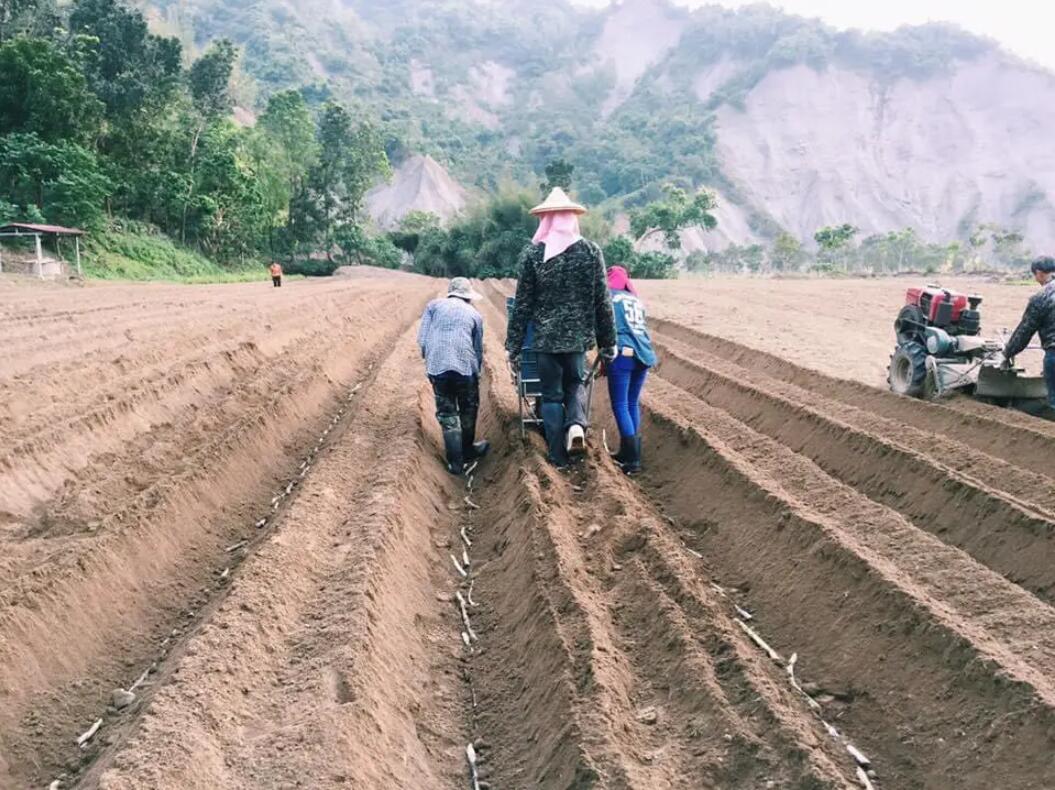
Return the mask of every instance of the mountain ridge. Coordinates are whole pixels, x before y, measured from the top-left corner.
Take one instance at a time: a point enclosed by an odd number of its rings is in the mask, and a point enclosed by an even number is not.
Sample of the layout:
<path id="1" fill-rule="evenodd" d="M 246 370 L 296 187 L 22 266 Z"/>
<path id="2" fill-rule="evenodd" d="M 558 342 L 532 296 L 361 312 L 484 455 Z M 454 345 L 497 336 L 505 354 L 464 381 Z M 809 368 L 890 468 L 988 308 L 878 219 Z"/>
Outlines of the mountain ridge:
<path id="1" fill-rule="evenodd" d="M 663 0 L 629 0 L 601 10 L 576 9 L 564 0 L 541 0 L 525 9 L 505 0 L 396 0 L 382 4 L 365 0 L 249 3 L 190 0 L 178 12 L 197 40 L 226 34 L 245 47 L 244 68 L 262 85 L 261 97 L 278 88 L 307 85 L 320 100 L 331 94 L 379 112 L 397 159 L 409 152 L 432 155 L 470 189 L 493 190 L 505 179 L 528 181 L 552 158 L 564 157 L 575 164 L 577 193 L 590 204 L 632 206 L 655 196 L 662 181 L 715 188 L 747 218 L 748 231 L 728 240 L 740 244 L 786 230 L 806 241 L 820 225 L 851 222 L 867 233 L 912 226 L 931 241 L 966 238 L 976 224 L 991 223 L 1020 231 L 1037 250 L 1055 243 L 1055 163 L 1047 153 L 1042 130 L 1055 124 L 1055 75 L 1000 48 L 996 42 L 938 23 L 888 33 L 841 31 L 764 7 L 683 9 Z M 966 82 L 973 81 L 992 108 L 978 107 Z M 152 4 L 161 16 L 171 18 L 172 2 Z"/>

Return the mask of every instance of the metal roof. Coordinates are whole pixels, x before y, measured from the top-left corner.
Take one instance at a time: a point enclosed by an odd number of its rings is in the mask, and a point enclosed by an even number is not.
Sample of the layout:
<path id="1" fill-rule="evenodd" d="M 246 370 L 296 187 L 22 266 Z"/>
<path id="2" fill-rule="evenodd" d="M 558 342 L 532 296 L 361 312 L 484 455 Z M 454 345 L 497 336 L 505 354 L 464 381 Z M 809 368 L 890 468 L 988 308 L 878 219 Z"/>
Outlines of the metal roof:
<path id="1" fill-rule="evenodd" d="M 79 229 L 52 225 L 33 224 L 25 223 L 9 223 L 0 227 L 0 233 L 9 232 L 24 232 L 28 234 L 37 234 L 64 236 L 80 236 L 84 235 L 84 231 Z"/>

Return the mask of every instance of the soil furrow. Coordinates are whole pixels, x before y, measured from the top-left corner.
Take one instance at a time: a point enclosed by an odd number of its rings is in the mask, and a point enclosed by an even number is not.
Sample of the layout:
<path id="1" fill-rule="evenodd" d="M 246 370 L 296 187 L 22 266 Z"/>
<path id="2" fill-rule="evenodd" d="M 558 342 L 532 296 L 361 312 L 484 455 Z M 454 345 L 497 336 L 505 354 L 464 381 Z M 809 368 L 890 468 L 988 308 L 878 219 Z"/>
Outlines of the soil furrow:
<path id="1" fill-rule="evenodd" d="M 984 455 L 969 447 L 861 412 L 857 409 L 781 382 L 753 381 L 749 371 L 709 357 L 674 341 L 658 344 L 664 359 L 658 373 L 666 380 L 813 461 L 832 476 L 901 513 L 918 526 L 963 549 L 994 570 L 1050 602 L 1055 591 L 1055 517 L 1048 508 L 1054 503 L 1047 488 L 1051 480 Z"/>
<path id="2" fill-rule="evenodd" d="M 45 783 L 61 770 L 77 771 L 81 759 L 69 746 L 71 733 L 102 708 L 112 689 L 125 684 L 156 656 L 159 645 L 173 630 L 186 631 L 188 611 L 199 611 L 204 590 L 210 588 L 228 556 L 223 549 L 255 534 L 254 524 L 271 510 L 268 502 L 276 486 L 297 478 L 298 447 L 310 447 L 324 428 L 317 423 L 332 401 L 379 351 L 392 347 L 388 334 L 409 326 L 434 286 L 423 279 L 417 286 L 417 305 L 404 292 L 401 312 L 389 311 L 389 330 L 380 334 L 363 323 L 350 325 L 327 350 L 309 351 L 304 367 L 294 358 L 277 358 L 252 380 L 231 388 L 208 409 L 189 400 L 186 411 L 170 429 L 160 425 L 114 455 L 93 458 L 92 469 L 44 513 L 51 534 L 10 544 L 19 552 L 0 561 L 0 570 L 11 578 L 0 617 L 0 742 L 6 765 L 0 762 L 0 776 L 13 776 L 15 784 Z M 11 576 L 15 568 L 29 565 L 36 569 Z"/>
<path id="3" fill-rule="evenodd" d="M 846 755 L 820 737 L 824 732 L 803 701 L 781 692 L 780 672 L 750 647 L 729 616 L 715 606 L 709 623 L 688 617 L 681 608 L 683 595 L 672 599 L 653 576 L 657 566 L 642 559 L 649 551 L 676 552 L 678 543 L 646 500 L 610 464 L 590 462 L 568 480 L 539 465 L 540 444 L 531 442 L 532 459 L 518 481 L 527 498 L 510 528 L 529 528 L 542 539 L 529 544 L 534 552 L 537 584 L 558 594 L 552 612 L 558 634 L 567 620 L 586 621 L 578 650 L 562 641 L 573 676 L 564 683 L 583 740 L 581 745 L 601 787 L 736 787 L 783 786 L 824 787 L 849 786 L 853 770 Z M 499 774 L 496 786 L 568 786 L 529 773 Z M 696 643 L 718 630 L 736 648 L 719 648 L 717 658 Z M 504 297 L 491 288 L 488 320 L 502 321 Z M 494 400 L 504 402 L 507 415 L 515 415 L 515 401 L 507 390 Z"/>
<path id="4" fill-rule="evenodd" d="M 0 436 L 8 459 L 0 471 L 0 785 L 102 788 L 468 788 L 470 753 L 486 788 L 814 790 L 861 787 L 851 743 L 869 757 L 875 787 L 1043 790 L 1055 784 L 1055 620 L 1052 540 L 1055 500 L 1044 465 L 1055 446 L 1055 426 L 973 403 L 909 401 L 668 321 L 652 322 L 662 362 L 645 389 L 645 475 L 627 479 L 600 449 L 600 426 L 615 435 L 603 386 L 597 387 L 591 452 L 568 473 L 552 470 L 534 430 L 521 442 L 516 399 L 501 347 L 509 282 L 481 284 L 487 338 L 478 436 L 492 440 L 492 452 L 465 481 L 446 473 L 433 399 L 414 340 L 420 307 L 443 287 L 437 280 L 363 269 L 342 281 L 203 288 L 109 286 L 11 293 L 0 309 L 13 322 L 11 365 L 0 371 Z M 122 712 L 107 703 L 149 667 L 135 700 Z M 82 751 L 74 739 L 100 716 L 104 724 Z M 788 320 L 806 321 L 813 307 L 799 304 Z M 809 365 L 780 338 L 771 346 Z"/>
<path id="5" fill-rule="evenodd" d="M 1051 736 L 1055 614 L 1026 593 L 912 526 L 899 516 L 828 477 L 811 462 L 664 381 L 652 381 L 649 390 L 649 434 L 657 448 L 649 459 L 648 490 L 684 527 L 692 546 L 704 555 L 723 585 L 743 590 L 742 604 L 757 613 L 759 627 L 772 635 L 777 650 L 802 654 L 807 678 L 835 691 L 828 715 L 857 736 L 895 787 L 939 786 L 947 776 L 962 777 L 962 787 L 988 787 L 1013 767 L 1027 783 L 1015 787 L 1042 787 L 1055 779 L 1044 755 Z M 1004 717 L 1017 718 L 1025 709 L 1034 712 L 1012 732 L 993 725 Z"/>
<path id="6" fill-rule="evenodd" d="M 239 576 L 229 597 L 190 645 L 171 682 L 159 691 L 139 732 L 101 777 L 100 788 L 217 786 L 238 787 L 341 786 L 449 788 L 460 784 L 465 703 L 450 610 L 435 598 L 429 580 L 442 582 L 443 552 L 433 545 L 431 526 L 447 512 L 443 492 L 451 487 L 425 447 L 419 400 L 406 398 L 406 381 L 419 371 L 411 333 L 405 334 L 362 398 L 360 411 L 319 464 L 273 536 Z M 192 754 L 181 747 L 188 739 L 198 746 Z"/>
<path id="7" fill-rule="evenodd" d="M 1015 465 L 1037 470 L 1047 469 L 1055 449 L 1055 424 L 1009 410 L 996 408 L 956 397 L 936 403 L 901 397 L 872 386 L 831 376 L 803 367 L 771 354 L 665 320 L 651 319 L 652 328 L 660 334 L 699 348 L 749 369 L 812 391 L 823 390 L 827 396 L 864 410 L 937 434 L 949 437 Z"/>

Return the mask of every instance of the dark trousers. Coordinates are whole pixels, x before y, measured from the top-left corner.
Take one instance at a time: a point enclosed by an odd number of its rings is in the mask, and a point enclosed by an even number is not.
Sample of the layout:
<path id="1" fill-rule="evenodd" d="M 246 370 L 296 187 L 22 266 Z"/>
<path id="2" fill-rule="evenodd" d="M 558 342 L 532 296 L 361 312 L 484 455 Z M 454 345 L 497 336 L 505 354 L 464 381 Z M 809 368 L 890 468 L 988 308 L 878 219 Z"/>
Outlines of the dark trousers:
<path id="1" fill-rule="evenodd" d="M 274 287 L 281 287 L 281 276 L 273 276 L 272 279 Z"/>
<path id="2" fill-rule="evenodd" d="M 586 354 L 582 352 L 572 353 L 552 353 L 538 352 L 537 357 L 543 404 L 554 403 L 563 405 L 565 427 L 577 425 L 587 428 Z"/>
<path id="3" fill-rule="evenodd" d="M 1045 351 L 1043 367 L 1043 371 L 1048 393 L 1048 403 L 1051 408 L 1055 409 L 1055 348 L 1050 348 Z"/>
<path id="4" fill-rule="evenodd" d="M 479 403 L 479 381 L 478 377 L 464 375 L 449 371 L 436 376 L 430 376 L 436 403 L 436 417 L 443 431 L 475 429 Z"/>

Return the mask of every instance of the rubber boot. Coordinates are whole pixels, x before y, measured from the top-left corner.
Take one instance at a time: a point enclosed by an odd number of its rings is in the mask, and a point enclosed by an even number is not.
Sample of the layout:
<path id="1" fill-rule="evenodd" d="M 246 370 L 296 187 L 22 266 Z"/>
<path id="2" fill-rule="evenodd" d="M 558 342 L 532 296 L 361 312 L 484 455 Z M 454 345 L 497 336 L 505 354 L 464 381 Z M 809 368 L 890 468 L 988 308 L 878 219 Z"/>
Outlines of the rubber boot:
<path id="1" fill-rule="evenodd" d="M 620 435 L 620 446 L 618 451 L 611 455 L 611 459 L 621 466 L 626 463 L 631 454 L 632 441 L 633 437 L 629 437 Z"/>
<path id="2" fill-rule="evenodd" d="M 462 433 L 460 429 L 448 429 L 443 431 L 443 434 L 448 470 L 451 474 L 460 476 L 463 472 L 464 468 L 464 459 L 462 441 Z"/>
<path id="3" fill-rule="evenodd" d="M 622 464 L 623 471 L 628 475 L 634 475 L 639 473 L 642 469 L 641 460 L 641 438 L 639 434 L 628 439 L 628 445 L 626 458 Z"/>
<path id="4" fill-rule="evenodd" d="M 467 421 L 463 421 L 462 432 L 462 451 L 464 463 L 468 464 L 485 456 L 488 452 L 490 448 L 489 442 L 485 441 L 475 442 L 475 419 L 471 424 L 467 424 Z"/>
<path id="5" fill-rule="evenodd" d="M 564 407 L 562 403 L 543 403 L 541 408 L 544 432 L 546 437 L 550 462 L 559 468 L 565 467 L 569 464 L 565 444 Z"/>

